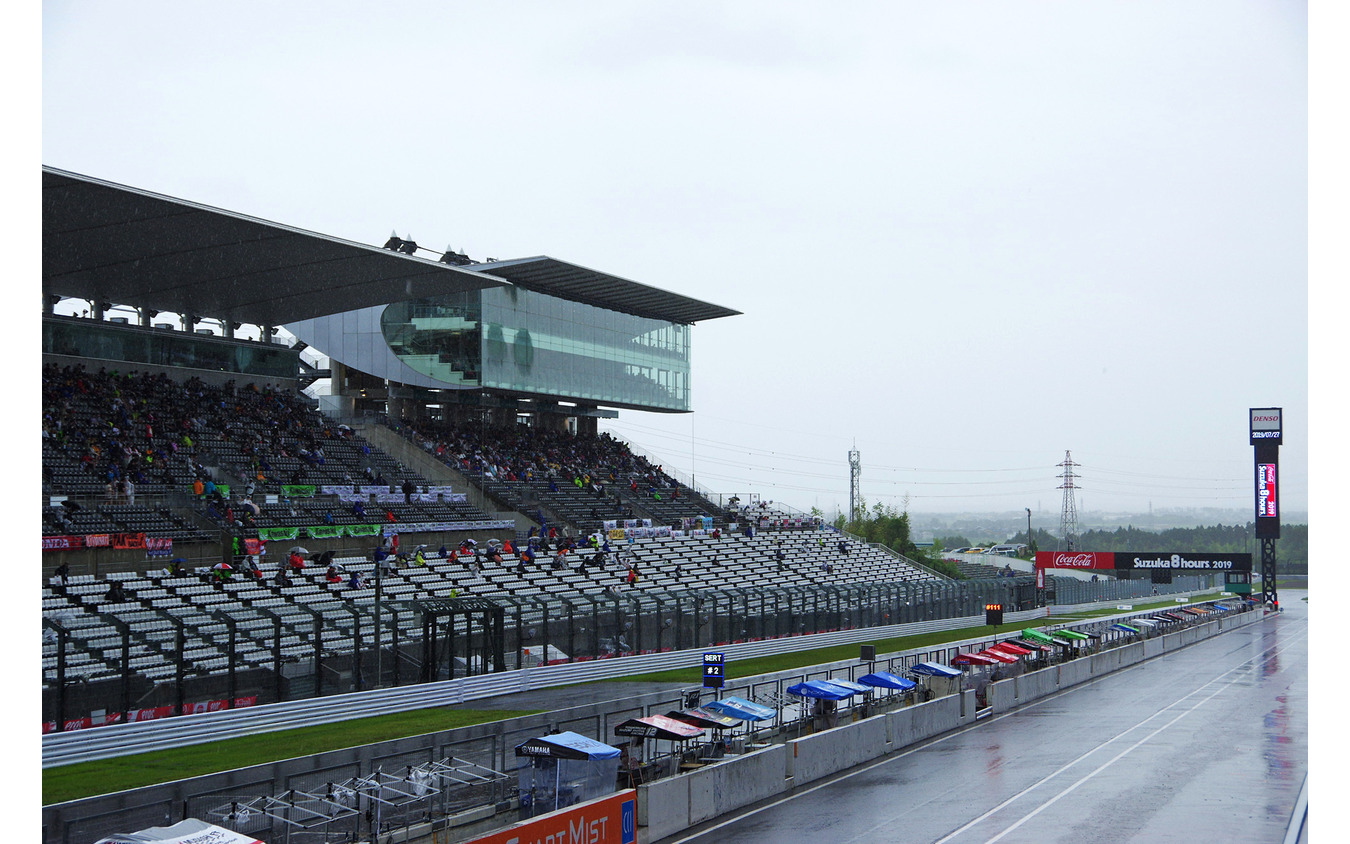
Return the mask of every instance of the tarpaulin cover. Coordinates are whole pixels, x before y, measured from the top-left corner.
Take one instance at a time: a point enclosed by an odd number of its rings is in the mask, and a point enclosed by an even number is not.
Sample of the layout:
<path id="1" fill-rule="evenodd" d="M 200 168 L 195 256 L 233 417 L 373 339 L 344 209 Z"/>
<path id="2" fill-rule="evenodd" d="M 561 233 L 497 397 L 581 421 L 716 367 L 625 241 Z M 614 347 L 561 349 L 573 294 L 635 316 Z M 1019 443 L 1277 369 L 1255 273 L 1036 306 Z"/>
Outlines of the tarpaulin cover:
<path id="1" fill-rule="evenodd" d="M 917 664 L 910 669 L 912 673 L 929 676 L 944 677 L 953 678 L 961 676 L 961 672 L 955 669 L 950 666 L 934 662 L 922 662 Z"/>
<path id="2" fill-rule="evenodd" d="M 735 727 L 743 723 L 743 719 L 725 712 L 719 712 L 706 707 L 700 707 L 687 710 L 667 712 L 666 716 L 699 727 L 722 729 L 727 729 Z"/>
<path id="3" fill-rule="evenodd" d="M 914 681 L 889 672 L 882 671 L 868 674 L 858 678 L 859 682 L 877 687 L 906 691 L 916 688 L 917 684 Z"/>
<path id="4" fill-rule="evenodd" d="M 194 818 L 189 818 L 167 827 L 152 827 L 128 834 L 116 834 L 99 840 L 96 844 L 185 844 L 189 842 L 204 844 L 264 844 L 259 840 L 250 835 L 235 832 Z"/>
<path id="5" fill-rule="evenodd" d="M 846 699 L 857 693 L 855 690 L 844 687 L 828 681 L 813 680 L 789 686 L 786 691 L 790 694 L 797 696 L 837 701 Z"/>
<path id="6" fill-rule="evenodd" d="M 520 757 L 542 757 L 572 759 L 601 759 L 616 758 L 621 754 L 619 749 L 571 731 L 528 740 L 515 748 L 515 756 Z"/>
<path id="7" fill-rule="evenodd" d="M 642 718 L 630 719 L 615 727 L 615 735 L 658 739 L 670 741 L 683 741 L 704 735 L 703 729 L 667 716 L 653 715 Z"/>
<path id="8" fill-rule="evenodd" d="M 709 702 L 703 705 L 703 708 L 724 712 L 735 717 L 750 721 L 757 721 L 770 720 L 777 715 L 776 709 L 735 696 L 728 696 L 718 700 Z"/>

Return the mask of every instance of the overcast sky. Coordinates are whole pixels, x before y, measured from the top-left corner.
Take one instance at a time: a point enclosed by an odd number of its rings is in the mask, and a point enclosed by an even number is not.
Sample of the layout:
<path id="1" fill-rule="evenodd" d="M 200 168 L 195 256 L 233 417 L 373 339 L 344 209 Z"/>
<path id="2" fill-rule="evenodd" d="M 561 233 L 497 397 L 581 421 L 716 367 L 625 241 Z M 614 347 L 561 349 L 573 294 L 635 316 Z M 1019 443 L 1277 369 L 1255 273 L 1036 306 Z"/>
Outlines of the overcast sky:
<path id="1" fill-rule="evenodd" d="M 848 502 L 848 450 L 860 450 L 864 497 L 917 511 L 1060 509 L 1058 464 L 1071 449 L 1084 512 L 1211 506 L 1252 511 L 1252 451 L 1247 438 L 1248 407 L 1284 407 L 1283 506 L 1308 508 L 1308 21 L 1299 2 L 803 3 L 64 3 L 42 4 L 42 164 L 378 246 L 394 229 L 428 247 L 502 259 L 543 254 L 743 311 L 694 328 L 693 415 L 622 413 L 611 429 L 713 492 L 748 492 L 827 513 Z"/>

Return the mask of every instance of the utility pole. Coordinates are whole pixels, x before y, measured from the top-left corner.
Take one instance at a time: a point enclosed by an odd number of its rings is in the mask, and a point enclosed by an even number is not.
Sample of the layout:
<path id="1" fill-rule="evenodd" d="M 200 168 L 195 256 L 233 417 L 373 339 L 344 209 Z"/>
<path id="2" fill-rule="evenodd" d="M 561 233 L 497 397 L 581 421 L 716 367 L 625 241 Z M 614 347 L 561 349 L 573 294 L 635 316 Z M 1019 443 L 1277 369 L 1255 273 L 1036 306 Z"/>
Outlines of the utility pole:
<path id="1" fill-rule="evenodd" d="M 848 455 L 850 468 L 850 495 L 849 518 L 850 522 L 860 521 L 861 517 L 859 510 L 861 504 L 860 483 L 861 464 L 860 459 L 860 453 L 856 448 L 856 442 L 855 447 L 849 451 Z"/>
<path id="2" fill-rule="evenodd" d="M 1078 541 L 1078 529 L 1074 480 L 1079 477 L 1072 470 L 1080 465 L 1071 460 L 1070 451 L 1066 450 L 1065 460 L 1059 465 L 1064 470 L 1060 476 L 1062 483 L 1058 488 L 1064 490 L 1060 527 L 1062 550 L 1069 551 L 1077 551 Z"/>

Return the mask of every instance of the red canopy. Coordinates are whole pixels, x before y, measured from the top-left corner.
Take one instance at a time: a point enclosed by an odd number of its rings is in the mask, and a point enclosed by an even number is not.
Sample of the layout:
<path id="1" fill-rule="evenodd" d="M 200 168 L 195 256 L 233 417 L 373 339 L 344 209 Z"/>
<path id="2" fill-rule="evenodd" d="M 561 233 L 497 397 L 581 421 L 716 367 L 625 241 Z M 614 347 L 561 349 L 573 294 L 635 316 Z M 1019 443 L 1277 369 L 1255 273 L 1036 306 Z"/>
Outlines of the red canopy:
<path id="1" fill-rule="evenodd" d="M 992 649 L 988 649 L 979 653 L 978 656 L 986 656 L 1003 663 L 1014 663 L 1018 661 L 1018 657 Z"/>
<path id="2" fill-rule="evenodd" d="M 1007 642 L 1001 642 L 991 647 L 989 650 L 996 650 L 1020 656 L 1032 653 L 1030 649 L 1020 647 Z"/>
<path id="3" fill-rule="evenodd" d="M 996 664 L 1000 661 L 991 657 L 980 654 L 968 653 L 960 653 L 950 661 L 952 665 L 991 665 Z"/>

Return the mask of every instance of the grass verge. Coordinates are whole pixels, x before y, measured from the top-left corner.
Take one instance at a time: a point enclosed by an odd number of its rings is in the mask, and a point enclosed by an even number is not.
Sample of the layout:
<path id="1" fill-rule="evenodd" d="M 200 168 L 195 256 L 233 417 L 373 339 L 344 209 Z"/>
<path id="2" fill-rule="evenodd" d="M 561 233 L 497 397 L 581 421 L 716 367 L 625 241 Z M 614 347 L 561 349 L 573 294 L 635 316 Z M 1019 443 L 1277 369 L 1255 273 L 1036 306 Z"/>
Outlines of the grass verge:
<path id="1" fill-rule="evenodd" d="M 527 711 L 451 709 L 433 708 L 249 736 L 204 744 L 52 768 L 43 770 L 42 797 L 44 805 L 108 793 L 365 744 L 533 714 Z"/>

